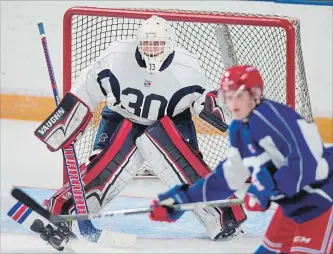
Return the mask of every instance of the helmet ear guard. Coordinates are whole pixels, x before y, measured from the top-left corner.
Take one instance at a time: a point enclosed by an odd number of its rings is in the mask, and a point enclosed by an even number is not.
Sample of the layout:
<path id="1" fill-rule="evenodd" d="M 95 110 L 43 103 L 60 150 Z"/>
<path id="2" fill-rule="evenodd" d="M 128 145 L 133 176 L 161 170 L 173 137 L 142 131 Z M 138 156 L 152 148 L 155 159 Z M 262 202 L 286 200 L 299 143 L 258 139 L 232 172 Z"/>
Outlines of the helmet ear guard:
<path id="1" fill-rule="evenodd" d="M 141 55 L 147 66 L 147 70 L 150 74 L 157 73 L 160 69 L 163 63 L 174 50 L 175 48 L 174 37 L 174 33 L 171 27 L 167 21 L 155 15 L 150 18 L 144 21 L 140 28 L 138 32 L 138 48 Z"/>

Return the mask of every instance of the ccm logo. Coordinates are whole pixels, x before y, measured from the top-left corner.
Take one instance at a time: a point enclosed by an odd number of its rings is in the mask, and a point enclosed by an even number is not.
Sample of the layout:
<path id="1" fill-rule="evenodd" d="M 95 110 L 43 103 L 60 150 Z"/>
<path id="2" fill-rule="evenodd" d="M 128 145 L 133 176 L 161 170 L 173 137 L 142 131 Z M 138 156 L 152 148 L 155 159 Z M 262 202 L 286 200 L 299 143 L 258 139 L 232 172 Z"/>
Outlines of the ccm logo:
<path id="1" fill-rule="evenodd" d="M 312 239 L 313 238 L 307 238 L 303 236 L 296 236 L 293 238 L 293 242 L 305 243 L 309 243 Z"/>

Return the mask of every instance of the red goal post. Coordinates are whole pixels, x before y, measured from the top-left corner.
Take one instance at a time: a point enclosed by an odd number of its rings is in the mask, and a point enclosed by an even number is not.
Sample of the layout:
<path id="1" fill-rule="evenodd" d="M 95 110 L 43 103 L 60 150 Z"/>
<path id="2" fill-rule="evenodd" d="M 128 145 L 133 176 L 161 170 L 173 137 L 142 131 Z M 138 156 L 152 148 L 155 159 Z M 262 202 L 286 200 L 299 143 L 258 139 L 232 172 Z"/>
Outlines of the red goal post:
<path id="1" fill-rule="evenodd" d="M 170 21 L 175 30 L 177 44 L 194 54 L 198 55 L 201 64 L 212 84 L 212 89 L 217 88 L 219 78 L 227 65 L 234 64 L 255 64 L 263 74 L 265 82 L 265 96 L 287 104 L 294 108 L 306 118 L 312 119 L 312 115 L 303 61 L 300 39 L 299 21 L 293 18 L 276 16 L 233 13 L 198 11 L 171 10 L 129 9 L 113 9 L 89 7 L 73 7 L 66 11 L 63 22 L 63 93 L 69 91 L 73 82 L 83 68 L 96 59 L 112 40 L 129 39 L 135 37 L 135 32 L 143 20 L 155 15 Z M 227 145 L 227 139 L 216 130 L 199 120 L 195 119 L 196 127 L 198 133 L 199 145 L 209 166 L 214 167 L 222 158 Z M 96 117 L 90 125 L 88 134 L 77 144 L 76 148 L 80 163 L 86 160 L 89 155 L 99 119 L 100 107 L 95 110 Z M 143 169 L 150 168 L 146 164 Z"/>

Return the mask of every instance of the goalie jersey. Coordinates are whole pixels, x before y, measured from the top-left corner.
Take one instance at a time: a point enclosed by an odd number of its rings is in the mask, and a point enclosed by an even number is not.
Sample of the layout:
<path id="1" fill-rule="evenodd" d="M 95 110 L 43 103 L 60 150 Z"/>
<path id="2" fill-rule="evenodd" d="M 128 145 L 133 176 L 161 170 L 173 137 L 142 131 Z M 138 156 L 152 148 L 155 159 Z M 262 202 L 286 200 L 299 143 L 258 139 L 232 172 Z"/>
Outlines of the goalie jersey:
<path id="1" fill-rule="evenodd" d="M 271 173 L 277 188 L 278 195 L 270 199 L 280 205 L 285 216 L 292 218 L 299 223 L 309 220 L 318 216 L 333 204 L 333 148 L 324 148 L 315 124 L 307 122 L 292 109 L 287 106 L 265 99 L 249 116 L 248 122 L 233 121 L 229 127 L 230 146 L 226 160 L 222 161 L 217 167 L 206 179 L 202 179 L 189 189 L 190 198 L 193 202 L 223 199 L 227 198 L 235 191 L 243 186 L 247 178 L 262 167 L 266 167 Z"/>
<path id="2" fill-rule="evenodd" d="M 98 58 L 96 62 L 84 69 L 74 85 L 71 92 L 87 103 L 91 110 L 95 108 L 99 102 L 106 98 L 108 107 L 133 122 L 145 125 L 150 125 L 158 119 L 165 116 L 173 117 L 187 110 L 190 116 L 189 108 L 191 108 L 193 113 L 199 114 L 202 109 L 209 84 L 208 80 L 201 69 L 197 57 L 178 47 L 164 62 L 158 73 L 152 75 L 147 72 L 146 68 L 154 68 L 154 66 L 147 67 L 140 54 L 137 47 L 138 41 L 134 39 L 130 40 L 119 41 L 111 43 L 110 47 Z"/>

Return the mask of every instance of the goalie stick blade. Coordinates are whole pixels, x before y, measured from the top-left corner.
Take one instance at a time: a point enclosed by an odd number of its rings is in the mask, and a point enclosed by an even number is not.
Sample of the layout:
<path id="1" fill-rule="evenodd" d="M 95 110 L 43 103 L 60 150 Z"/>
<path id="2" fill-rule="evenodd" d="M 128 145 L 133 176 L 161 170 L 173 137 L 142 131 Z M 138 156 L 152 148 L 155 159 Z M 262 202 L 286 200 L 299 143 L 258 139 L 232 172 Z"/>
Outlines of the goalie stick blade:
<path id="1" fill-rule="evenodd" d="M 17 188 L 13 188 L 11 192 L 11 195 L 16 199 L 22 203 L 29 207 L 37 213 L 46 219 L 50 221 L 51 213 L 42 206 L 36 202 L 36 201 L 23 191 L 21 189 Z"/>

